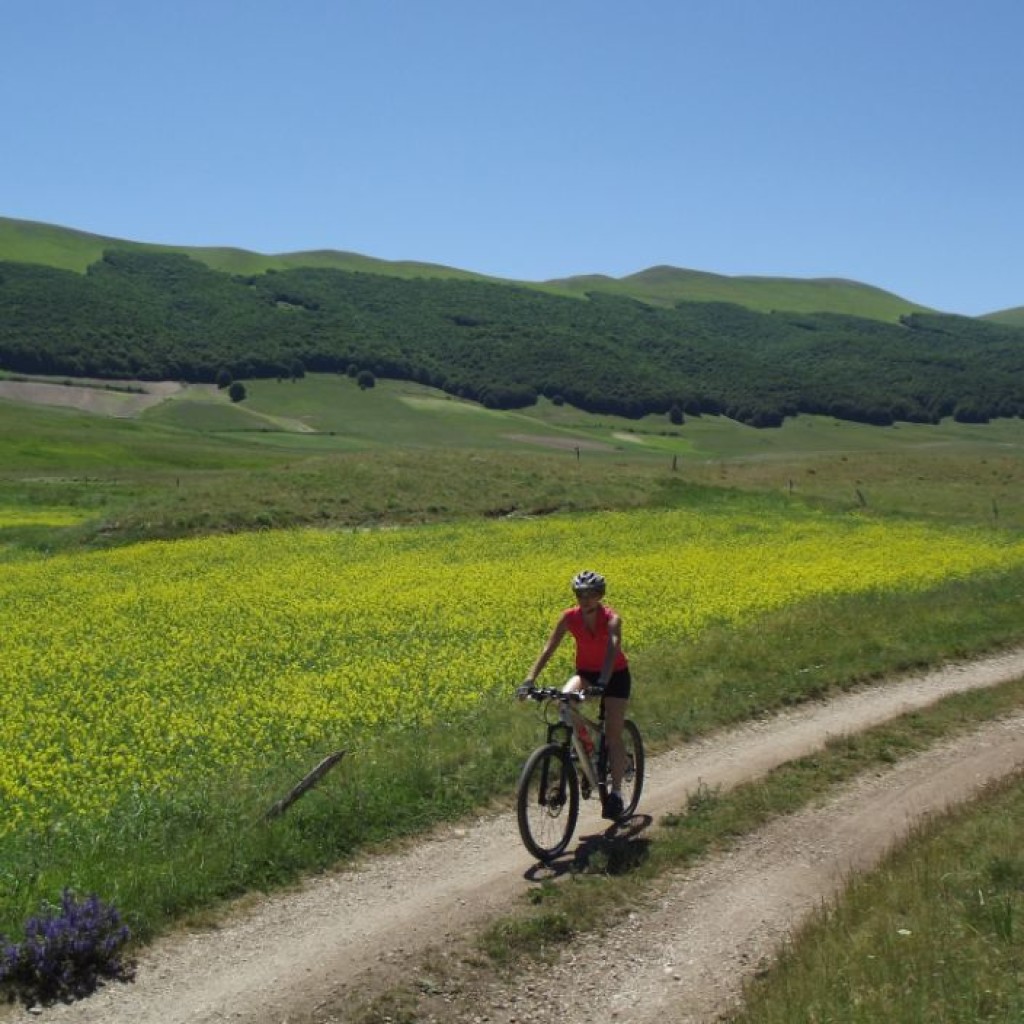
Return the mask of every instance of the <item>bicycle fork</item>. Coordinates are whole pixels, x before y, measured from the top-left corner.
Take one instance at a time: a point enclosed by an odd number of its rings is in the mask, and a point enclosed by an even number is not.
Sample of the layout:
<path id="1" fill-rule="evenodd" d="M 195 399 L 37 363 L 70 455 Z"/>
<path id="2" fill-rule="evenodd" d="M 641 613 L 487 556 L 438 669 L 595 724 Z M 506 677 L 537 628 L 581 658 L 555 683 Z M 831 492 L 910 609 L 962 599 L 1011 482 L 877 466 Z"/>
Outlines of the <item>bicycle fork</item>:
<path id="1" fill-rule="evenodd" d="M 537 796 L 538 805 L 545 807 L 552 806 L 559 808 L 565 804 L 567 797 L 567 773 L 563 767 L 559 769 L 557 781 L 557 790 L 552 790 L 549 774 L 552 764 L 551 759 L 544 759 L 541 765 L 541 771 Z M 568 737 L 564 735 L 565 723 L 551 723 L 548 727 L 547 740 L 548 744 L 556 743 L 564 746 L 568 744 Z"/>

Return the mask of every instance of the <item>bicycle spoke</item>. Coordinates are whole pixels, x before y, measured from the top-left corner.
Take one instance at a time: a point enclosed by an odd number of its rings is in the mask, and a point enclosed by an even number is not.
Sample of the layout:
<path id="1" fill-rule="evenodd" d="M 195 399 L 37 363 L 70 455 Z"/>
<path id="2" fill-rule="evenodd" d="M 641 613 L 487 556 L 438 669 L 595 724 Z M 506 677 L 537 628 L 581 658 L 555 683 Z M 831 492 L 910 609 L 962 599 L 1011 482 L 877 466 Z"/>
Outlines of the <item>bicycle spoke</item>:
<path id="1" fill-rule="evenodd" d="M 624 807 L 623 816 L 630 816 L 638 805 L 644 782 L 645 762 L 642 740 L 637 726 L 631 721 L 627 719 L 623 732 L 623 740 L 626 751 L 626 766 L 622 783 L 622 794 Z"/>
<path id="2" fill-rule="evenodd" d="M 548 860 L 560 854 L 567 846 L 575 827 L 579 806 L 579 782 L 574 768 L 561 745 L 551 744 L 536 750 L 524 767 L 517 791 L 517 812 L 520 834 L 529 851 L 542 860 Z"/>

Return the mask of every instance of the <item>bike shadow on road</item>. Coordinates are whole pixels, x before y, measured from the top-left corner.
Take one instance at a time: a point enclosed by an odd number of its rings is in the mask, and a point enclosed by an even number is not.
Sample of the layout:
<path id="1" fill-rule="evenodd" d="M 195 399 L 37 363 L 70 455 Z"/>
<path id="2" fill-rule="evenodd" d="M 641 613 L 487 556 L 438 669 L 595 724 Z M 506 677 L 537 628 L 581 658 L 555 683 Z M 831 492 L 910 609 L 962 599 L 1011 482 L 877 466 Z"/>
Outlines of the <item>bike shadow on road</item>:
<path id="1" fill-rule="evenodd" d="M 536 863 L 524 873 L 525 880 L 537 882 L 550 881 L 568 875 L 582 873 L 620 875 L 636 870 L 649 856 L 651 840 L 644 834 L 653 822 L 653 817 L 645 814 L 635 814 L 628 819 L 614 823 L 600 832 L 581 835 L 575 848 L 550 861 Z"/>

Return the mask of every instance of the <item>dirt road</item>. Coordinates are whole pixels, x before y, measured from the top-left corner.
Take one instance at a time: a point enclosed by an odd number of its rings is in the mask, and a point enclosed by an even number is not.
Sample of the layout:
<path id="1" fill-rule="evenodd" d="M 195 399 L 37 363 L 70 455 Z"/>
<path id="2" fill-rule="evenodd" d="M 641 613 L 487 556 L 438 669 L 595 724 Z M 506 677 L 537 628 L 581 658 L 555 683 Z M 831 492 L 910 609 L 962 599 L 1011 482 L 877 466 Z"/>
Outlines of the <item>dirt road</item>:
<path id="1" fill-rule="evenodd" d="M 659 1020 L 711 1021 L 737 998 L 740 984 L 803 914 L 829 896 L 849 871 L 870 866 L 921 817 L 974 794 L 979 787 L 1024 763 L 1024 719 L 997 723 L 848 787 L 825 807 L 781 819 L 743 842 L 739 848 L 678 877 L 658 908 L 633 917 L 582 957 L 578 946 L 534 983 L 523 978 L 507 991 L 497 985 L 450 1002 L 436 1020 L 580 1023 L 601 1014 L 632 1022 Z M 400 853 L 370 859 L 356 869 L 312 880 L 300 888 L 240 907 L 217 930 L 183 933 L 159 942 L 142 958 L 135 985 L 109 987 L 85 1003 L 44 1010 L 38 1019 L 86 1024 L 198 1024 L 220 1021 L 272 1024 L 345 1021 L 366 996 L 417 969 L 424 949 L 458 936 L 508 907 L 533 882 L 535 866 L 519 842 L 513 814 L 504 813 L 447 830 Z M 984 687 L 1024 676 L 1023 650 L 853 693 L 709 738 L 651 761 L 641 810 L 652 818 L 684 808 L 688 794 L 702 784 L 725 789 L 820 747 L 829 737 L 856 732 L 957 691 Z M 603 828 L 589 802 L 579 824 L 581 836 Z M 573 979 L 564 999 L 551 979 L 553 970 Z"/>

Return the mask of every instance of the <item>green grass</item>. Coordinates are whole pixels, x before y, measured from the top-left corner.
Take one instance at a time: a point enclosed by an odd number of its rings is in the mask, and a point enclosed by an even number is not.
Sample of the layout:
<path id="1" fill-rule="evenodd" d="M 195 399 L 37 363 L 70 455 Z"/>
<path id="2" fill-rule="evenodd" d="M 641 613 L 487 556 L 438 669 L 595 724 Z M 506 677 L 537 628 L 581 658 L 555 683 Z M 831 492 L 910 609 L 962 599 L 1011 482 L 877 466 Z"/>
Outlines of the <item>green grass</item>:
<path id="1" fill-rule="evenodd" d="M 8 480 L 30 478 L 43 474 L 64 478 L 108 470 L 122 477 L 173 467 L 198 470 L 234 467 L 251 468 L 254 453 L 236 444 L 227 445 L 214 435 L 205 434 L 201 427 L 184 429 L 153 424 L 145 420 L 102 417 L 72 410 L 0 401 L 0 479 Z M 259 461 L 270 465 L 270 457 L 258 456 Z"/>
<path id="2" fill-rule="evenodd" d="M 0 401 L 0 485 L 5 499 L 32 507 L 66 503 L 97 511 L 91 523 L 47 535 L 46 547 L 292 524 L 356 526 L 386 521 L 413 522 L 481 515 L 672 504 L 685 499 L 695 486 L 773 492 L 834 507 L 986 524 L 1009 530 L 1024 528 L 1024 420 L 1003 420 L 976 426 L 952 423 L 879 428 L 816 417 L 798 417 L 776 430 L 756 430 L 720 417 L 693 417 L 675 429 L 662 416 L 633 420 L 587 414 L 543 400 L 529 410 L 497 413 L 419 385 L 385 380 L 363 392 L 347 376 L 311 375 L 302 381 L 254 381 L 247 401 L 235 406 L 213 389 L 191 388 L 134 419 L 114 419 L 80 412 Z"/>
<path id="3" fill-rule="evenodd" d="M 1018 326 L 1024 325 L 1024 305 L 1003 310 L 995 311 L 981 319 L 990 319 L 995 321 Z"/>
<path id="4" fill-rule="evenodd" d="M 896 1024 L 919 1021 L 940 1022 L 1019 1021 L 1024 1018 L 1024 943 L 1024 779 L 1019 773 L 972 804 L 930 822 L 874 872 L 852 881 L 836 906 L 822 910 L 785 946 L 779 963 L 764 979 L 747 988 L 747 1009 L 736 1018 L 736 1024 L 787 1024 L 797 1021 L 828 1021 L 870 1024 L 882 1020 Z"/>

